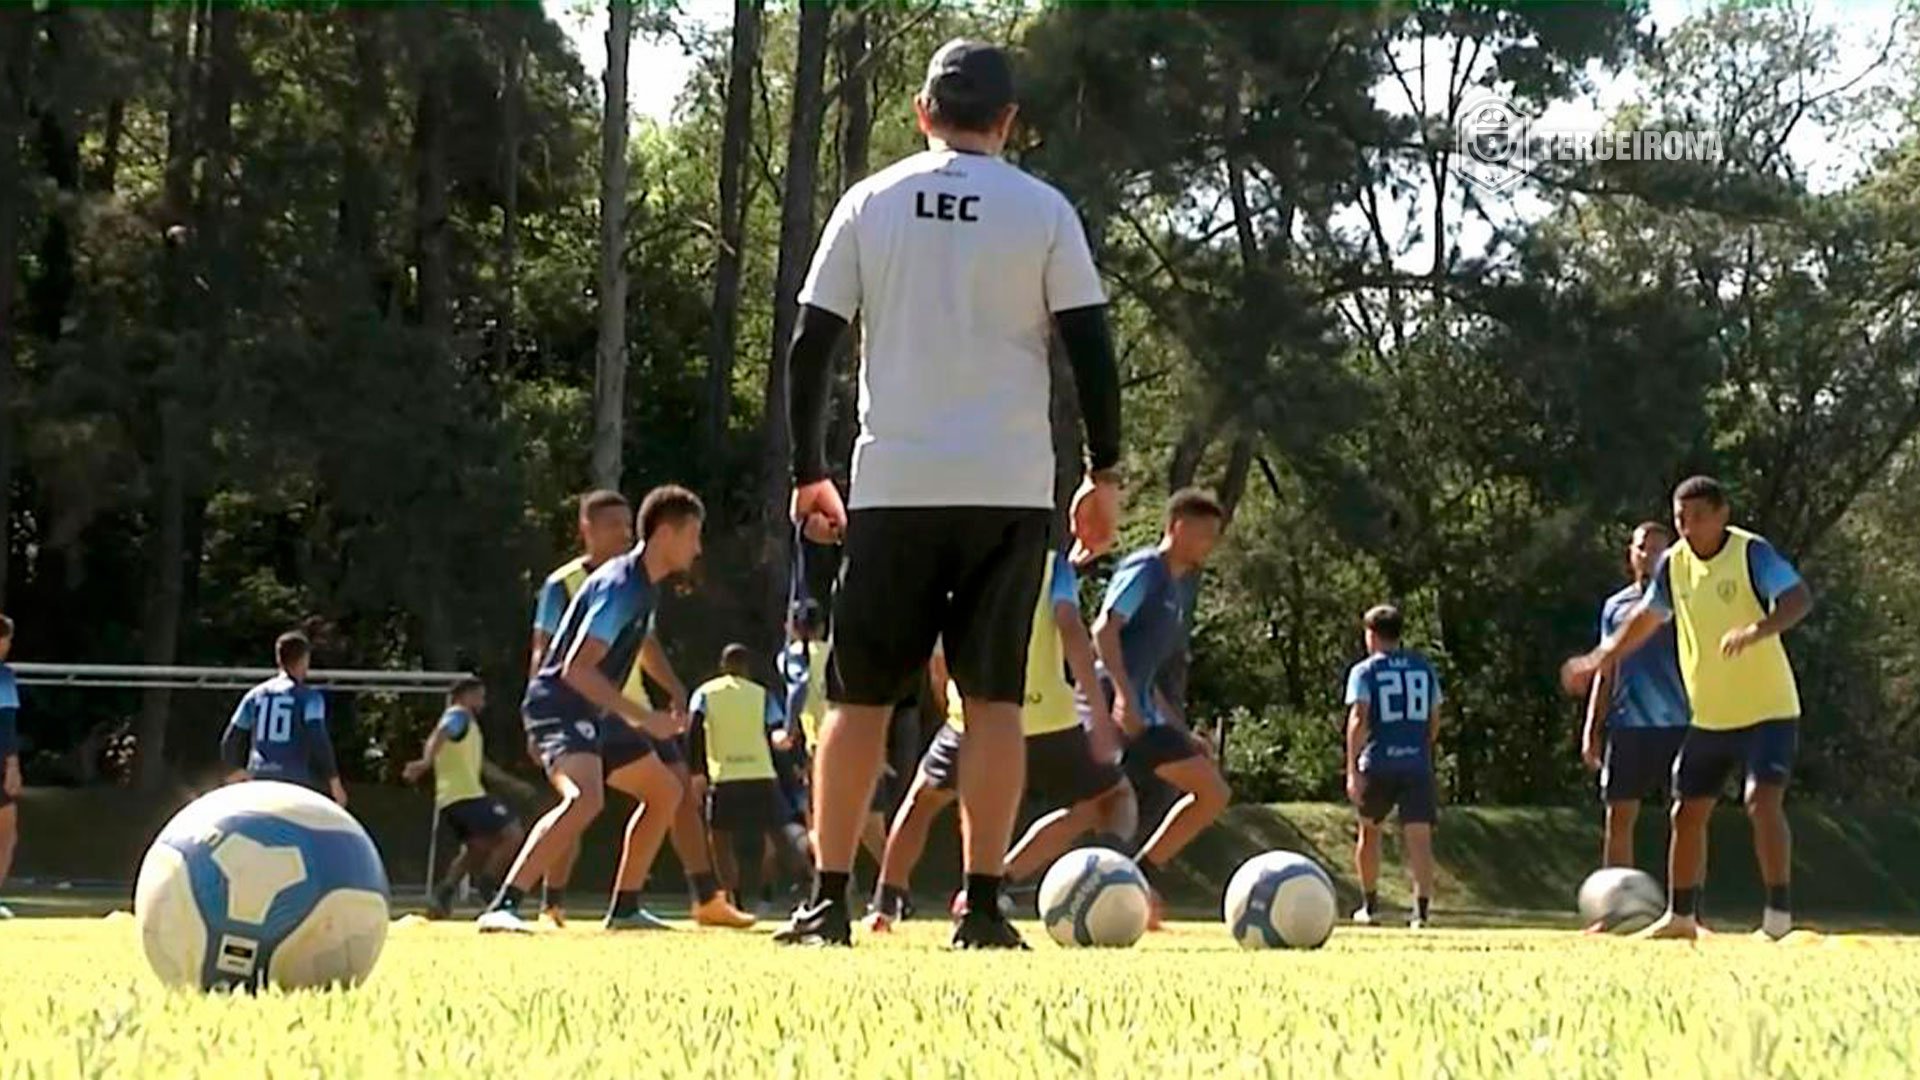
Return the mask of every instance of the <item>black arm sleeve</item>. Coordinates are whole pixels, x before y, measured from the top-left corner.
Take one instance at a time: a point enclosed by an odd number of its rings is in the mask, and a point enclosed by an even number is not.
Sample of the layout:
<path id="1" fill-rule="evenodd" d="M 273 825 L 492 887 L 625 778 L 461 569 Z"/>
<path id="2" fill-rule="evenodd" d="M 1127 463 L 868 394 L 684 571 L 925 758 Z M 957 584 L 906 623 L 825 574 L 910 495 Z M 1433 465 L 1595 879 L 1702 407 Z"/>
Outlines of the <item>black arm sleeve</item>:
<path id="1" fill-rule="evenodd" d="M 696 710 L 692 715 L 687 734 L 687 764 L 691 775 L 704 776 L 708 775 L 704 713 Z"/>
<path id="2" fill-rule="evenodd" d="M 308 723 L 309 763 L 315 778 L 323 782 L 333 780 L 338 774 L 338 767 L 334 749 L 328 729 L 324 723 Z"/>
<path id="3" fill-rule="evenodd" d="M 802 484 L 828 477 L 824 442 L 834 351 L 849 322 L 824 309 L 810 305 L 801 306 L 797 328 L 788 353 L 788 371 L 790 448 L 794 483 Z"/>
<path id="4" fill-rule="evenodd" d="M 250 733 L 233 724 L 229 724 L 222 736 L 220 747 L 221 761 L 230 769 L 238 770 L 246 768 L 250 742 Z"/>
<path id="5" fill-rule="evenodd" d="M 1119 462 L 1121 425 L 1119 376 L 1103 304 L 1056 312 L 1055 322 L 1074 373 L 1077 395 L 1085 427 L 1088 471 L 1111 468 Z"/>

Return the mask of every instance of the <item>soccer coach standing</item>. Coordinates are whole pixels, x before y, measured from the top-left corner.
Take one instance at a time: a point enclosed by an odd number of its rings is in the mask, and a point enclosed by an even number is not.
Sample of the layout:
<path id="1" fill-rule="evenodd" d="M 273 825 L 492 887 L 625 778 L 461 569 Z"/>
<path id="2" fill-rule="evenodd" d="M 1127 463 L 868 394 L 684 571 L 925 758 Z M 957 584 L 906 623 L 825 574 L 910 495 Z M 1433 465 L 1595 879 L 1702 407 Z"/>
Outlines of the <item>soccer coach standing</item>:
<path id="1" fill-rule="evenodd" d="M 857 836 L 881 764 L 888 713 L 918 680 L 938 638 L 967 709 L 959 773 L 970 911 L 953 936 L 960 948 L 1025 948 L 997 907 L 1002 867 L 1025 781 L 1021 721 L 1026 649 L 1043 569 L 1051 550 L 1054 462 L 1049 414 L 1048 338 L 1057 329 L 1074 372 L 1086 428 L 1087 474 L 1073 500 L 1073 529 L 1080 554 L 1098 554 L 1112 544 L 1118 510 L 1119 390 L 1101 285 L 1081 223 L 1064 195 L 1000 158 L 1016 115 L 1011 63 L 997 46 L 956 39 L 936 52 L 914 107 L 929 148 L 851 187 L 829 219 L 799 299 L 803 306 L 789 355 L 795 519 L 814 540 L 844 539 L 845 551 L 834 604 L 827 718 L 815 764 L 816 879 L 812 899 L 775 938 L 789 944 L 851 944 L 847 889 Z M 823 450 L 833 348 L 856 313 L 864 318 L 859 397 L 860 430 L 853 452 L 850 513 L 830 478 Z"/>

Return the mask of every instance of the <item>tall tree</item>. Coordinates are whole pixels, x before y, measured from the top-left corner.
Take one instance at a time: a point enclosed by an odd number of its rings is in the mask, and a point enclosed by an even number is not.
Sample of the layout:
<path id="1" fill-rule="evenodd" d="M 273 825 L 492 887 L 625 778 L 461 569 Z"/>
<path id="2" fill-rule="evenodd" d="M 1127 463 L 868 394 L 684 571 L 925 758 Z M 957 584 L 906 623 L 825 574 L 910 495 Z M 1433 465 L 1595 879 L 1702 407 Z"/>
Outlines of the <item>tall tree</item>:
<path id="1" fill-rule="evenodd" d="M 33 10 L 26 6 L 0 7 L 0 611 L 5 609 L 10 574 L 12 490 L 15 437 L 17 321 L 16 314 L 20 227 L 28 203 L 21 165 L 20 144 L 24 129 L 32 52 Z"/>
<path id="2" fill-rule="evenodd" d="M 592 473 L 596 486 L 618 490 L 621 480 L 628 346 L 626 336 L 627 275 L 625 261 L 625 219 L 627 176 L 627 87 L 629 46 L 633 28 L 632 0 L 609 0 L 609 12 L 601 148 L 601 175 L 599 209 L 598 329 L 594 399 Z"/>
<path id="3" fill-rule="evenodd" d="M 736 0 L 730 47 L 718 180 L 719 214 L 718 250 L 714 266 L 710 332 L 707 344 L 704 422 L 704 457 L 713 471 L 725 468 L 725 440 L 732 404 L 732 376 L 738 324 L 747 198 L 743 180 L 753 134 L 754 75 L 759 57 L 763 0 Z"/>
<path id="4" fill-rule="evenodd" d="M 518 237 L 519 229 L 519 184 L 521 141 L 522 81 L 527 49 L 522 11 L 511 4 L 495 8 L 495 21 L 499 31 L 502 65 L 499 107 L 502 134 L 499 177 L 502 218 L 498 269 L 500 294 L 496 309 L 493 344 L 495 372 L 504 371 L 512 351 L 516 322 Z"/>

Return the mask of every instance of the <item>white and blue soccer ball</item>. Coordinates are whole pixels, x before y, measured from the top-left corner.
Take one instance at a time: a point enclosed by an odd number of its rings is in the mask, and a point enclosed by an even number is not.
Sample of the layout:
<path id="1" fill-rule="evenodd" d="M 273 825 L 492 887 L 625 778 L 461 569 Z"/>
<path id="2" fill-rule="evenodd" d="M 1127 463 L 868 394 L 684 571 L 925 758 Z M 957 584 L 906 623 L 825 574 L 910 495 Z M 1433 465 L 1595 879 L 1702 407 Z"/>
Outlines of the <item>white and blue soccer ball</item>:
<path id="1" fill-rule="evenodd" d="M 357 984 L 369 975 L 382 949 L 388 926 L 389 884 L 379 853 L 360 823 L 329 799 L 298 785 L 260 780 L 226 786 L 190 803 L 168 822 L 143 859 L 135 892 L 135 916 L 148 961 L 163 982 L 178 987 L 254 989 L 269 985 L 287 989 Z"/>
<path id="2" fill-rule="evenodd" d="M 1276 849 L 1254 857 L 1243 863 L 1230 880 L 1223 905 L 1223 918 L 1230 933 L 1243 948 L 1318 948 L 1329 938 L 1336 918 L 1336 895 L 1331 878 L 1316 861 L 1294 852 Z"/>
<path id="3" fill-rule="evenodd" d="M 1615 933 L 1633 933 L 1650 925 L 1664 913 L 1667 905 L 1666 893 L 1657 880 L 1645 872 L 1631 867 L 1611 867 L 1596 871 L 1584 880 L 1578 892 L 1577 905 L 1584 924 Z"/>
<path id="4" fill-rule="evenodd" d="M 1090 847 L 1074 850 L 1059 858 L 1043 877 L 1038 894 L 1039 915 L 1049 935 L 1062 946 L 1124 947 L 1133 945 L 1146 931 L 1149 913 L 1149 892 L 1146 878 L 1132 860 L 1110 848 Z"/>

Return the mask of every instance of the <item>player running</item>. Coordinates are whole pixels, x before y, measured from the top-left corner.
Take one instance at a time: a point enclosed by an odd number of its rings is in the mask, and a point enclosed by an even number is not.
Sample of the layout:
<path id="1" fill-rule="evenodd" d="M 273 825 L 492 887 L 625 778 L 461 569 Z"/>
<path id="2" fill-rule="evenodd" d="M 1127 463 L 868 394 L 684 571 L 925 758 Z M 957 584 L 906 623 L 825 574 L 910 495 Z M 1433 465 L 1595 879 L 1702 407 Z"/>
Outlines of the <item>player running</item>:
<path id="1" fill-rule="evenodd" d="M 822 729 L 815 773 L 816 878 L 813 898 L 775 938 L 782 943 L 851 944 L 847 890 L 858 836 L 885 755 L 890 711 L 914 689 L 938 638 L 965 703 L 967 734 L 960 751 L 959 788 L 965 822 L 969 915 L 955 930 L 954 945 L 963 948 L 1023 948 L 997 905 L 1004 862 L 1023 787 L 1025 759 L 1019 713 L 1025 678 L 1024 655 L 1052 526 L 1054 474 L 1048 343 L 1057 330 L 1074 371 L 1088 442 L 1088 472 L 1072 504 L 1079 546 L 1094 554 L 1110 546 L 1118 510 L 1119 392 L 1101 285 L 1080 220 L 1062 194 L 1001 159 L 1016 113 L 1011 63 L 1003 50 L 977 42 L 952 41 L 935 53 L 914 110 L 929 147 L 850 188 L 829 219 L 800 298 L 802 308 L 789 355 L 793 478 L 792 519 L 816 542 L 845 538 L 828 680 L 832 709 Z M 850 517 L 825 463 L 824 430 L 836 346 L 854 316 L 861 317 L 861 429 L 854 451 Z"/>
<path id="2" fill-rule="evenodd" d="M 439 822 L 449 828 L 462 844 L 429 900 L 428 918 L 445 919 L 450 915 L 456 886 L 464 874 L 497 884 L 524 837 L 520 822 L 501 800 L 489 794 L 483 784 L 484 736 L 478 717 L 485 706 L 485 684 L 477 678 L 467 677 L 457 681 L 448 694 L 448 706 L 427 739 L 419 758 L 402 766 L 403 779 L 412 784 L 431 769 L 435 780 L 435 805 Z"/>
<path id="3" fill-rule="evenodd" d="M 633 515 L 627 499 L 615 491 L 599 490 L 581 496 L 578 526 L 584 553 L 549 574 L 538 595 L 532 638 L 530 679 L 536 676 L 565 610 L 593 570 L 634 547 Z M 750 927 L 755 920 L 733 906 L 721 892 L 713 870 L 701 809 L 688 792 L 674 815 L 671 840 L 694 894 L 693 918 L 699 925 L 738 928 Z M 656 636 L 649 630 L 636 661 L 624 676 L 623 693 L 637 701 L 651 703 L 644 677 L 651 676 L 667 691 L 676 710 L 684 714 L 687 696 Z M 579 853 L 576 844 L 557 858 L 544 885 L 541 920 L 556 927 L 565 926 L 564 889 Z M 679 740 L 667 740 L 654 748 L 686 792 L 691 784 Z M 665 930 L 669 925 L 641 908 L 634 921 Z M 613 753 L 625 763 L 632 762 L 633 747 L 619 740 Z M 528 755 L 539 763 L 539 752 L 529 743 Z"/>
<path id="4" fill-rule="evenodd" d="M 1680 668 L 1693 712 L 1674 770 L 1674 801 L 1668 870 L 1669 912 L 1640 936 L 1691 939 L 1698 935 L 1696 905 L 1705 870 L 1708 819 L 1730 773 L 1744 773 L 1744 797 L 1766 899 L 1759 935 L 1776 941 L 1791 932 L 1790 875 L 1791 840 L 1783 804 L 1795 754 L 1800 703 L 1796 680 L 1780 635 L 1802 622 L 1814 607 L 1811 592 L 1792 565 L 1761 536 L 1729 525 L 1731 509 L 1722 484 L 1701 475 L 1681 483 L 1673 496 L 1674 521 L 1680 539 L 1656 563 L 1646 595 L 1628 618 L 1595 649 L 1564 664 L 1561 678 L 1570 692 L 1582 692 L 1596 672 L 1642 648 L 1665 622 L 1676 625 Z"/>
<path id="5" fill-rule="evenodd" d="M 758 896 L 766 836 L 782 828 L 787 806 L 778 783 L 770 740 L 773 730 L 785 726 L 784 712 L 775 697 L 750 677 L 751 659 L 746 646 L 732 643 L 721 652 L 721 674 L 698 687 L 692 697 L 688 737 L 695 787 L 702 794 L 724 884 L 738 897 Z"/>
<path id="6" fill-rule="evenodd" d="M 17 721 L 20 702 L 16 678 L 8 663 L 16 627 L 9 617 L 0 614 L 0 886 L 4 886 L 11 869 L 18 838 L 18 811 L 16 802 L 23 788 L 19 762 Z M 13 912 L 0 903 L 0 922 L 13 918 Z"/>
<path id="7" fill-rule="evenodd" d="M 1389 811 L 1397 810 L 1414 887 L 1414 911 L 1409 924 L 1415 930 L 1428 927 L 1435 880 L 1431 834 L 1438 815 L 1433 767 L 1443 693 L 1438 675 L 1426 655 L 1400 646 L 1405 622 L 1399 609 L 1382 604 L 1367 611 L 1363 621 L 1367 657 L 1349 671 L 1345 694 L 1348 716 L 1345 745 L 1345 789 L 1360 818 L 1354 860 L 1363 891 L 1363 906 L 1354 913 L 1353 922 L 1373 925 L 1381 916 L 1377 890 L 1380 867 L 1381 827 Z"/>
<path id="8" fill-rule="evenodd" d="M 1602 866 L 1634 866 L 1634 829 L 1642 799 L 1671 792 L 1672 768 L 1689 725 L 1690 710 L 1680 669 L 1675 631 L 1669 622 L 1656 629 L 1645 645 L 1626 658 L 1596 671 L 1589 694 L 1581 738 L 1582 761 L 1589 770 L 1598 770 L 1600 793 L 1605 805 Z M 1627 555 L 1634 581 L 1605 600 L 1600 617 L 1600 641 L 1617 632 L 1645 598 L 1652 569 L 1673 541 L 1672 528 L 1664 523 L 1649 521 L 1636 526 Z"/>
<path id="9" fill-rule="evenodd" d="M 253 780 L 273 780 L 299 784 L 331 796 L 341 807 L 348 803 L 328 729 L 324 695 L 306 683 L 312 646 L 305 634 L 295 631 L 280 635 L 273 646 L 278 670 L 274 676 L 249 690 L 240 700 L 221 739 L 220 750 L 222 761 L 237 774 Z"/>
<path id="10" fill-rule="evenodd" d="M 1081 835 L 1097 831 L 1118 836 L 1132 834 L 1136 817 L 1132 789 L 1117 765 L 1120 739 L 1102 695 L 1079 699 L 1088 712 L 1084 726 L 1065 672 L 1071 669 L 1075 685 L 1092 688 L 1098 684 L 1091 640 L 1078 605 L 1078 579 L 1066 554 L 1057 552 L 1049 556 L 1040 605 L 1035 615 L 1028 645 L 1026 695 L 1023 711 L 1028 789 L 1046 797 L 1054 808 L 1036 819 L 1006 857 L 1006 879 L 1020 884 L 1046 868 Z M 965 731 L 965 711 L 957 689 L 949 684 L 943 654 L 937 652 L 932 665 L 933 686 L 946 688 L 947 721 L 928 748 L 888 836 L 877 896 L 865 925 L 881 933 L 906 916 L 910 876 L 922 854 L 933 820 L 954 801 L 960 749 Z M 964 895 L 955 909 L 965 911 Z"/>
<path id="11" fill-rule="evenodd" d="M 690 569 L 700 553 L 704 509 L 697 495 L 671 484 L 651 491 L 639 510 L 641 542 L 629 552 L 609 560 L 591 574 L 567 608 L 524 699 L 522 719 L 562 800 L 535 824 L 518 855 L 504 888 L 478 920 L 481 931 L 529 932 L 535 927 L 518 913 L 526 892 L 601 812 L 608 770 L 602 747 L 631 747 L 637 740 L 603 738 L 603 730 L 620 723 L 652 737 L 631 750 L 646 802 L 629 827 L 608 921 L 610 928 L 627 928 L 642 884 L 682 793 L 678 780 L 654 749 L 654 740 L 671 740 L 684 726 L 680 716 L 654 709 L 621 691 L 653 623 L 660 581 Z"/>
<path id="12" fill-rule="evenodd" d="M 1094 630 L 1102 687 L 1112 705 L 1113 718 L 1127 741 L 1125 755 L 1128 766 L 1156 777 L 1182 793 L 1135 858 L 1152 887 L 1153 903 L 1150 926 L 1158 927 L 1164 906 L 1157 882 L 1167 863 L 1225 810 L 1232 793 L 1213 758 L 1212 746 L 1192 731 L 1182 710 L 1155 686 L 1161 670 L 1185 645 L 1189 617 L 1199 588 L 1199 572 L 1220 538 L 1225 511 L 1211 495 L 1185 488 L 1169 498 L 1162 541 L 1123 558 L 1110 582 Z"/>

